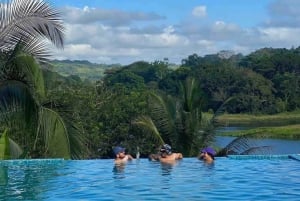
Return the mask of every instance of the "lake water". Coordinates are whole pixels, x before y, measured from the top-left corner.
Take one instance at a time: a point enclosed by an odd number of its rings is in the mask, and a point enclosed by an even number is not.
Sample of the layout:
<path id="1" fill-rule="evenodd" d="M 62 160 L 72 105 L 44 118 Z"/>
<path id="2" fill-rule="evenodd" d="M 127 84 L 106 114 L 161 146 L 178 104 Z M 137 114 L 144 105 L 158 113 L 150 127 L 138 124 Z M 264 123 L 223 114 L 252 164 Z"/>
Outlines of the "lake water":
<path id="1" fill-rule="evenodd" d="M 241 160 L 229 158 L 217 158 L 214 164 L 206 164 L 194 158 L 186 158 L 173 165 L 168 165 L 149 161 L 145 159 L 135 160 L 123 166 L 114 166 L 113 159 L 72 161 L 56 160 L 0 161 L 0 200 L 70 200 L 74 201 L 97 200 L 165 200 L 169 199 L 176 200 L 270 200 L 300 200 L 300 161 L 284 158 L 272 158 L 266 159 L 250 158 L 246 160 Z"/>
<path id="2" fill-rule="evenodd" d="M 273 139 L 251 139 L 251 144 L 253 144 L 257 146 L 269 146 L 268 150 L 267 148 L 267 153 L 270 154 L 291 154 L 300 153 L 300 140 L 293 140 Z M 220 147 L 224 147 L 233 140 L 236 138 L 234 137 L 222 136 L 218 136 L 216 139 L 216 145 Z"/>
<path id="3" fill-rule="evenodd" d="M 300 140 L 295 140 L 275 139 L 251 139 L 250 143 L 257 146 L 267 146 L 271 147 L 268 150 L 268 154 L 291 154 L 300 153 Z M 229 143 L 237 137 L 223 136 L 217 136 L 216 141 L 216 146 L 220 147 L 224 147 Z M 245 130 L 250 128 L 242 127 L 223 127 L 219 129 L 218 128 L 217 133 L 232 131 Z"/>

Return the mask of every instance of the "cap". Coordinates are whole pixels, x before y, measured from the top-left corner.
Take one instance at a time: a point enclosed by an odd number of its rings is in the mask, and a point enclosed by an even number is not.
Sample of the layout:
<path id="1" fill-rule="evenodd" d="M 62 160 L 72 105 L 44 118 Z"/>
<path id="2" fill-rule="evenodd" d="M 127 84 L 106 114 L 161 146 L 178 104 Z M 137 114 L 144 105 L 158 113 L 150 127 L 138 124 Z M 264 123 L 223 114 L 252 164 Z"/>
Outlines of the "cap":
<path id="1" fill-rule="evenodd" d="M 125 152 L 125 148 L 118 146 L 116 147 L 114 147 L 113 151 L 115 155 L 119 154 L 121 152 Z"/>
<path id="2" fill-rule="evenodd" d="M 172 149 L 170 145 L 166 144 L 165 144 L 161 147 L 160 152 L 165 152 L 169 155 L 172 154 Z"/>
<path id="3" fill-rule="evenodd" d="M 210 147 L 207 147 L 205 148 L 200 151 L 201 153 L 205 153 L 205 152 L 211 155 L 211 156 L 215 156 L 216 153 L 214 149 Z"/>

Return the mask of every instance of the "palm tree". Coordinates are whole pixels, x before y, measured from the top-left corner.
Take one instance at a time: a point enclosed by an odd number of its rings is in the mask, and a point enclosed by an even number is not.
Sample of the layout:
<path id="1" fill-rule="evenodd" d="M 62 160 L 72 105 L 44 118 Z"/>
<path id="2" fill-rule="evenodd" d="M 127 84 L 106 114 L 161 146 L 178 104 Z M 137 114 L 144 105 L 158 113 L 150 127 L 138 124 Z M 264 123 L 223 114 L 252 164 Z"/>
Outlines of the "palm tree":
<path id="1" fill-rule="evenodd" d="M 149 134 L 149 131 L 160 145 L 163 143 L 169 143 L 178 151 L 182 152 L 184 155 L 189 156 L 195 155 L 200 147 L 210 144 L 214 137 L 214 133 L 212 132 L 211 125 L 206 116 L 203 116 L 201 109 L 203 101 L 203 97 L 195 78 L 189 77 L 182 83 L 180 83 L 181 95 L 179 99 L 174 98 L 161 93 L 149 93 L 149 101 L 150 117 L 138 117 L 133 123 L 133 124 L 144 128 Z"/>
<path id="2" fill-rule="evenodd" d="M 189 77 L 184 81 L 179 84 L 181 93 L 181 97 L 178 99 L 166 95 L 161 93 L 149 93 L 149 101 L 150 117 L 141 116 L 136 118 L 133 124 L 143 129 L 144 132 L 149 134 L 155 142 L 159 145 L 166 143 L 171 144 L 176 150 L 181 152 L 186 156 L 196 156 L 201 147 L 212 146 L 215 140 L 216 132 L 215 134 L 217 119 L 217 117 L 224 112 L 227 104 L 236 98 L 232 97 L 226 100 L 218 109 L 214 114 L 210 115 L 202 112 L 203 97 L 195 78 Z M 226 146 L 218 151 L 217 156 L 225 156 L 229 154 L 241 154 L 264 153 L 269 149 L 269 147 L 263 146 L 256 146 L 250 138 L 254 136 L 241 136 L 231 142 Z"/>
<path id="3" fill-rule="evenodd" d="M 0 48 L 1 52 L 0 69 L 0 128 L 10 128 L 4 136 L 8 135 L 21 145 L 30 156 L 45 157 L 51 157 L 76 158 L 80 157 L 80 147 L 83 143 L 81 136 L 76 140 L 68 131 L 66 123 L 55 110 L 46 107 L 43 103 L 46 99 L 43 77 L 39 62 L 45 62 L 48 55 L 45 38 L 49 40 L 57 47 L 63 48 L 63 25 L 58 12 L 57 12 L 46 3 L 39 0 L 15 0 L 13 1 L 8 1 L 7 4 L 0 4 Z M 71 148 L 70 143 L 76 144 L 78 149 Z"/>

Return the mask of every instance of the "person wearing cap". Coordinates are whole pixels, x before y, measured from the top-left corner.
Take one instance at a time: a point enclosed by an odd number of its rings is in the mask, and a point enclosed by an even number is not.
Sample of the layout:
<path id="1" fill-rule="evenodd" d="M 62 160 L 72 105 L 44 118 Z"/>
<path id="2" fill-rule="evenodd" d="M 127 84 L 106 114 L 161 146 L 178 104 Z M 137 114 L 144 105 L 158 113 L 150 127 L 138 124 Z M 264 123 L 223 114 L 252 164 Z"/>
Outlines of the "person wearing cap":
<path id="1" fill-rule="evenodd" d="M 116 147 L 114 147 L 113 152 L 114 150 L 115 158 L 115 163 L 124 163 L 130 160 L 131 160 L 135 159 L 129 154 L 126 154 L 125 152 L 125 148 L 118 146 Z"/>
<path id="2" fill-rule="evenodd" d="M 214 149 L 210 147 L 207 147 L 201 150 L 200 151 L 198 158 L 198 159 L 202 160 L 207 163 L 211 163 L 215 160 L 214 159 L 216 153 Z"/>
<path id="3" fill-rule="evenodd" d="M 179 159 L 182 159 L 183 157 L 181 153 L 172 153 L 172 149 L 170 145 L 166 144 L 164 144 L 161 148 L 159 154 L 151 154 L 149 157 L 150 160 L 155 160 L 166 163 L 174 162 Z"/>

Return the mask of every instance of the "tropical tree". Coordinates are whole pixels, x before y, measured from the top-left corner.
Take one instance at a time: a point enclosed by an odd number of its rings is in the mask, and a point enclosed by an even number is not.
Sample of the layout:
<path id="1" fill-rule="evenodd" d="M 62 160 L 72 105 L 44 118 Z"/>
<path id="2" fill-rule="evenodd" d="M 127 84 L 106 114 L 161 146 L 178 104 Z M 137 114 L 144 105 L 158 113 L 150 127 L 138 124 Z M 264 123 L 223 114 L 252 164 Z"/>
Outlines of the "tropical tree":
<path id="1" fill-rule="evenodd" d="M 45 38 L 52 42 L 55 46 L 59 48 L 63 47 L 63 25 L 58 12 L 46 3 L 40 0 L 15 0 L 0 4 L 0 48 L 1 52 L 0 71 L 0 128 L 8 128 L 7 132 L 11 138 L 21 145 L 25 152 L 24 157 L 41 157 L 59 157 L 68 158 L 72 157 L 76 158 L 80 157 L 78 151 L 71 152 L 70 143 L 75 142 L 70 134 L 64 121 L 56 111 L 50 108 L 45 107 L 44 103 L 46 99 L 43 75 L 40 66 L 40 62 L 45 62 L 48 55 Z M 74 144 L 81 145 L 83 144 L 80 142 Z"/>
<path id="2" fill-rule="evenodd" d="M 214 138 L 214 134 L 211 128 L 211 123 L 208 118 L 204 117 L 202 114 L 201 108 L 203 99 L 198 83 L 194 78 L 188 77 L 185 81 L 180 83 L 181 94 L 181 98 L 176 98 L 160 93 L 149 93 L 149 101 L 148 105 L 150 110 L 150 117 L 138 117 L 133 123 L 139 127 L 142 127 L 146 132 L 150 133 L 158 144 L 167 143 L 171 144 L 174 149 L 183 153 L 184 155 L 189 156 L 196 155 L 199 148 L 211 144 Z"/>
<path id="3" fill-rule="evenodd" d="M 148 105 L 150 110 L 150 117 L 144 116 L 137 117 L 133 123 L 133 124 L 143 129 L 143 132 L 147 133 L 158 146 L 167 143 L 171 144 L 174 149 L 182 153 L 186 156 L 194 156 L 198 154 L 199 149 L 207 146 L 211 146 L 215 143 L 216 128 L 218 124 L 217 117 L 225 112 L 227 106 L 237 98 L 235 97 L 231 97 L 224 101 L 214 114 L 204 113 L 202 111 L 203 97 L 198 83 L 193 77 L 188 77 L 185 81 L 180 83 L 181 98 L 177 99 L 166 94 L 152 93 L 149 94 L 149 101 Z M 231 142 L 223 148 L 218 148 L 217 156 L 225 156 L 229 154 L 242 154 L 265 153 L 270 147 L 258 146 L 250 139 L 256 136 L 241 136 Z"/>

